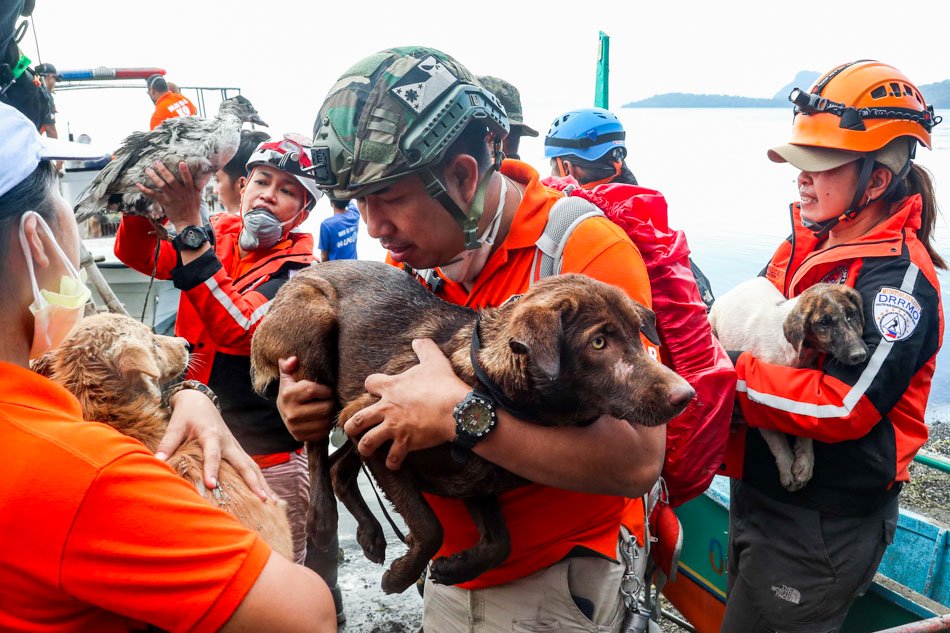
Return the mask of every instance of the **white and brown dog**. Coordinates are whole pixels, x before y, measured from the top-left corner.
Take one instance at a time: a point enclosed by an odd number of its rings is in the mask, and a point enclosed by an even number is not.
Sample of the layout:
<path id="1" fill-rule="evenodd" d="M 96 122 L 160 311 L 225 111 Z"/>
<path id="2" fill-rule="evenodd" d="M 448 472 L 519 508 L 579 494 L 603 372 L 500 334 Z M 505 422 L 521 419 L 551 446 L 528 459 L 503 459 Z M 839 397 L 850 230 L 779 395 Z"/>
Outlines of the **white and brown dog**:
<path id="1" fill-rule="evenodd" d="M 863 304 L 859 293 L 846 285 L 825 283 L 816 284 L 797 297 L 787 300 L 765 277 L 758 277 L 741 284 L 717 299 L 708 316 L 713 332 L 725 349 L 747 351 L 765 362 L 793 367 L 806 367 L 813 364 L 820 353 L 829 354 L 842 364 L 855 365 L 866 360 L 868 349 L 862 337 L 864 325 Z M 783 432 L 767 429 L 759 429 L 775 458 L 782 485 L 789 491 L 799 490 L 811 479 L 814 463 L 812 439 L 803 437 L 795 437 L 793 453 Z"/>

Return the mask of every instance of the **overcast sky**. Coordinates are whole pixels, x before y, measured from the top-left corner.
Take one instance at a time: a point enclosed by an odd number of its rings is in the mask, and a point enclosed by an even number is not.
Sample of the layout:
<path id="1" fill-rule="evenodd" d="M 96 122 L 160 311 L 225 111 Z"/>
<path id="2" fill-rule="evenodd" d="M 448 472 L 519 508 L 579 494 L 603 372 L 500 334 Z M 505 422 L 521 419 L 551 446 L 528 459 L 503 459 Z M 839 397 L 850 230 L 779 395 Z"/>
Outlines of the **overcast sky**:
<path id="1" fill-rule="evenodd" d="M 950 22 L 950 1 L 908 5 L 891 1 L 784 3 L 762 1 L 542 2 L 497 1 L 301 1 L 263 0 L 141 2 L 137 0 L 38 0 L 34 15 L 41 56 L 37 54 L 32 31 L 21 44 L 31 59 L 53 63 L 61 70 L 106 66 L 119 67 L 158 66 L 166 69 L 168 78 L 182 85 L 238 85 L 277 133 L 292 129 L 307 133 L 328 87 L 352 62 L 387 46 L 426 44 L 453 55 L 475 73 L 502 76 L 521 88 L 526 120 L 543 133 L 554 116 L 572 108 L 592 105 L 598 30 L 611 36 L 611 107 L 666 91 L 698 92 L 770 97 L 800 70 L 822 71 L 856 58 L 876 58 L 901 68 L 914 82 L 927 83 L 950 78 L 950 51 L 945 30 Z M 111 138 L 114 127 L 146 128 L 152 107 L 142 89 L 117 96 L 58 97 L 62 121 L 70 121 L 73 133 L 93 131 Z"/>

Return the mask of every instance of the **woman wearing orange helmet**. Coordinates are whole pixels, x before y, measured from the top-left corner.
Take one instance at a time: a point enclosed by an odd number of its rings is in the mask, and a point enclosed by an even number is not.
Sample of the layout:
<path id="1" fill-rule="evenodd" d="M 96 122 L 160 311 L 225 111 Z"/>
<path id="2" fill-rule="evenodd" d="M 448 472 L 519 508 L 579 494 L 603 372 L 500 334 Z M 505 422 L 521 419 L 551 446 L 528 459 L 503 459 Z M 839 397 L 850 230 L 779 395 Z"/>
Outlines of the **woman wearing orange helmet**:
<path id="1" fill-rule="evenodd" d="M 944 324 L 936 269 L 947 266 L 932 244 L 936 208 L 930 174 L 912 161 L 918 143 L 930 148 L 932 127 L 940 122 L 913 83 L 890 65 L 864 60 L 837 67 L 819 79 L 809 92 L 795 89 L 790 96 L 795 112 L 791 143 L 769 150 L 769 159 L 798 167 L 799 202 L 790 205 L 793 233 L 777 250 L 763 273 L 786 297 L 795 297 L 817 282 L 845 283 L 862 294 L 866 360 L 850 367 L 822 357 L 816 368 L 789 368 L 764 363 L 746 352 L 737 357 L 741 411 L 750 427 L 767 428 L 814 439 L 814 469 L 810 480 L 793 493 L 782 487 L 775 463 L 759 432 L 741 433 L 731 447 L 734 462 L 729 562 L 729 597 L 722 632 L 786 631 L 791 632 L 838 631 L 854 599 L 867 588 L 894 533 L 898 511 L 897 496 L 908 475 L 907 466 L 927 437 L 924 413 Z"/>

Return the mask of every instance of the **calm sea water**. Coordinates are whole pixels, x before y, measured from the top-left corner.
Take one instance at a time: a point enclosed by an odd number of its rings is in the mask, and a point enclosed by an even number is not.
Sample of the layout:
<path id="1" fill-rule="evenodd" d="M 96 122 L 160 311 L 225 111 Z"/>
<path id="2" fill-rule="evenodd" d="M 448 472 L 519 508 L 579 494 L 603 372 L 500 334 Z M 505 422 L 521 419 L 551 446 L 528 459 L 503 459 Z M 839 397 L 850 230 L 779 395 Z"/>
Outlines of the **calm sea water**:
<path id="1" fill-rule="evenodd" d="M 783 109 L 624 109 L 617 111 L 627 131 L 629 155 L 627 161 L 642 185 L 663 191 L 668 201 L 671 225 L 686 232 L 695 260 L 711 280 L 715 293 L 721 294 L 741 282 L 758 274 L 780 241 L 789 234 L 788 203 L 797 200 L 796 170 L 788 165 L 774 164 L 765 157 L 767 148 L 788 141 L 791 113 Z M 950 210 L 950 111 L 944 111 L 947 123 L 934 129 L 933 152 L 920 148 L 917 162 L 929 168 L 935 176 L 938 201 L 942 209 Z M 928 411 L 928 419 L 950 421 L 950 352 L 946 347 L 939 356 Z M 540 140 L 523 139 L 521 157 L 546 174 L 547 168 Z M 362 226 L 357 248 L 361 258 L 381 260 L 386 253 Z M 939 217 L 936 235 L 940 252 L 950 260 L 950 228 L 946 216 Z M 950 276 L 941 273 L 944 305 L 950 306 Z M 310 222 L 317 222 L 330 213 L 324 202 Z"/>

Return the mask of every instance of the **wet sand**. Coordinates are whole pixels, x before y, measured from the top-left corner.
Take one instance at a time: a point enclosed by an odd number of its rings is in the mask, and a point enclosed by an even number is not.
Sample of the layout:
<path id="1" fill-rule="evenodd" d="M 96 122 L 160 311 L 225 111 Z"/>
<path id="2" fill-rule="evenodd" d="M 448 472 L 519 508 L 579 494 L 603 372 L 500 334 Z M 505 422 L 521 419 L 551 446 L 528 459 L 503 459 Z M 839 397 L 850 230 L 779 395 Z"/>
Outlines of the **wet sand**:
<path id="1" fill-rule="evenodd" d="M 342 504 L 338 504 L 340 516 L 339 539 L 344 561 L 340 565 L 338 582 L 343 594 L 347 624 L 339 630 L 348 633 L 415 633 L 421 627 L 422 599 L 417 590 L 412 587 L 399 595 L 387 595 L 380 589 L 380 581 L 383 573 L 391 561 L 404 553 L 407 548 L 399 540 L 383 516 L 366 475 L 362 472 L 359 477 L 360 488 L 367 503 L 386 531 L 387 539 L 386 563 L 382 567 L 367 560 L 356 540 L 356 522 Z M 387 503 L 387 510 L 405 535 L 405 524 Z"/>

